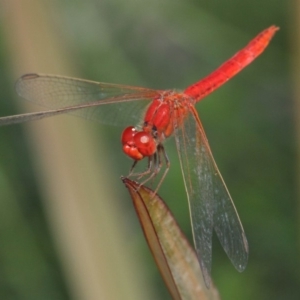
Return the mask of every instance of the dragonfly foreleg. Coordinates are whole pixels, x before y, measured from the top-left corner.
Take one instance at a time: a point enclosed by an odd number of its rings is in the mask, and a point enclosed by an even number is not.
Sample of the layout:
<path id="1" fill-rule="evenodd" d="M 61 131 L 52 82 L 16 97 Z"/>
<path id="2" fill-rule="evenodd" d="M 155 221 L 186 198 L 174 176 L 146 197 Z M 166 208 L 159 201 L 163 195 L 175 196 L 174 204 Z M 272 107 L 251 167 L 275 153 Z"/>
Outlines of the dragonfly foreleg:
<path id="1" fill-rule="evenodd" d="M 156 174 L 160 171 L 162 164 L 162 154 L 164 159 L 166 167 L 164 172 L 154 192 L 154 194 L 156 194 L 166 176 L 170 168 L 170 161 L 164 148 L 163 145 L 159 144 L 157 148 L 158 156 L 158 169 Z"/>

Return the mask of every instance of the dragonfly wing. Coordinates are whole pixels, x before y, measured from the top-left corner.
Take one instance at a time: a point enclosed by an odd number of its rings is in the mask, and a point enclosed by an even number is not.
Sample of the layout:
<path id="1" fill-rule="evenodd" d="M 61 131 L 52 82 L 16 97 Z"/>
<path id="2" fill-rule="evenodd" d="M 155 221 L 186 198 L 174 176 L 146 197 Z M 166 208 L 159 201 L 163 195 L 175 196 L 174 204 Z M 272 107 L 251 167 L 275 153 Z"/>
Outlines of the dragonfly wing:
<path id="1" fill-rule="evenodd" d="M 213 182 L 214 190 L 214 228 L 221 244 L 226 253 L 237 270 L 241 272 L 245 269 L 248 259 L 248 244 L 246 236 L 237 212 L 228 190 L 220 173 L 214 161 L 212 161 L 212 169 L 214 169 L 215 174 Z"/>
<path id="2" fill-rule="evenodd" d="M 175 130 L 174 134 L 186 190 L 188 198 L 191 220 L 194 243 L 206 285 L 209 287 L 210 282 L 212 251 L 213 215 L 213 177 L 210 171 L 211 166 L 209 153 L 205 143 L 202 142 L 203 138 L 199 132 L 198 124 L 190 113 L 189 116 L 185 122 Z M 176 124 L 174 124 L 176 129 Z"/>
<path id="3" fill-rule="evenodd" d="M 159 94 L 159 91 L 144 88 L 113 84 L 103 83 L 79 79 L 53 75 L 33 74 L 28 74 L 21 77 L 16 84 L 16 89 L 19 95 L 24 98 L 52 109 L 59 109 L 66 108 L 66 112 L 90 119 L 113 125 L 129 125 L 134 124 L 140 121 L 141 114 L 152 99 Z M 74 110 L 68 110 L 68 107 L 73 107 L 78 105 L 80 109 Z M 109 105 L 103 105 L 117 103 L 114 108 Z"/>
<path id="4" fill-rule="evenodd" d="M 176 130 L 175 137 L 186 189 L 188 195 L 195 246 L 206 283 L 209 283 L 211 266 L 211 252 L 212 228 L 214 228 L 220 241 L 222 246 L 233 264 L 239 271 L 243 271 L 247 263 L 248 255 L 248 243 L 241 223 L 231 197 L 213 158 L 205 133 L 195 108 L 191 106 L 189 115 L 187 119 L 181 127 Z"/>
<path id="5" fill-rule="evenodd" d="M 213 209 L 213 226 L 221 244 L 226 253 L 237 270 L 241 272 L 245 269 L 248 259 L 248 252 L 249 252 L 247 239 L 236 209 L 232 199 L 220 172 L 216 164 L 209 146 L 208 141 L 198 115 L 194 107 L 191 107 L 191 114 L 194 120 L 197 124 L 196 138 L 205 149 L 202 154 L 205 156 L 205 161 L 209 162 L 209 168 L 207 169 L 210 175 L 206 175 L 212 179 Z"/>

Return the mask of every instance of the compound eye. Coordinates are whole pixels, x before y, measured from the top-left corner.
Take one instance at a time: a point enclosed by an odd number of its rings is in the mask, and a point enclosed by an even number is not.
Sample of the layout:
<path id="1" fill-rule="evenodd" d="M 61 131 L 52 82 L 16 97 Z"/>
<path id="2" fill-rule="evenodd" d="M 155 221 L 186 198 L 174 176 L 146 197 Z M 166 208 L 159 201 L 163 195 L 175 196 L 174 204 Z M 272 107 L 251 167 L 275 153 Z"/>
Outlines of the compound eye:
<path id="1" fill-rule="evenodd" d="M 139 151 L 143 156 L 149 156 L 153 155 L 156 151 L 157 145 L 156 147 L 156 142 L 152 135 L 143 131 L 139 132 L 137 132 L 134 136 L 134 143 L 137 148 Z"/>
<path id="2" fill-rule="evenodd" d="M 136 128 L 132 126 L 130 126 L 126 128 L 125 129 L 122 134 L 121 139 L 122 145 L 128 144 L 132 144 L 133 142 L 134 137 L 137 132 Z"/>

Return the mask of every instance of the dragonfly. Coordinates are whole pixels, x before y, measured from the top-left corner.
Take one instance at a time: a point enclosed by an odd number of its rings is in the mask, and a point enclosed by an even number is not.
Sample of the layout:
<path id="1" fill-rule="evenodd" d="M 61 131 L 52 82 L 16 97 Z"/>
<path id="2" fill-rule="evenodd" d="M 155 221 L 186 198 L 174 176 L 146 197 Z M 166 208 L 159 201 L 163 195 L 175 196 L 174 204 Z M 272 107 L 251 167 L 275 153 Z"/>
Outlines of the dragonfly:
<path id="1" fill-rule="evenodd" d="M 41 119 L 47 117 L 68 113 L 107 124 L 127 126 L 121 136 L 122 147 L 125 154 L 134 160 L 129 176 L 138 175 L 138 180 L 146 179 L 144 183 L 158 174 L 163 164 L 165 168 L 161 183 L 170 167 L 170 163 L 164 147 L 165 140 L 172 136 L 174 137 L 188 200 L 194 244 L 206 286 L 209 288 L 212 259 L 212 237 L 214 229 L 223 248 L 234 266 L 240 272 L 245 269 L 248 259 L 248 244 L 244 230 L 234 204 L 214 159 L 205 133 L 196 109 L 195 105 L 238 73 L 260 55 L 265 49 L 276 32 L 279 28 L 273 25 L 261 32 L 242 49 L 209 75 L 191 85 L 181 92 L 174 90 L 157 90 L 146 88 L 115 84 L 97 82 L 54 75 L 36 74 L 25 74 L 16 82 L 16 91 L 22 97 L 47 107 L 49 110 L 37 112 L 8 116 L 0 118 L 0 125 L 14 124 Z M 148 159 L 148 166 L 145 171 L 134 174 L 133 170 L 136 164 L 143 159 Z M 138 125 L 129 127 L 130 122 Z"/>

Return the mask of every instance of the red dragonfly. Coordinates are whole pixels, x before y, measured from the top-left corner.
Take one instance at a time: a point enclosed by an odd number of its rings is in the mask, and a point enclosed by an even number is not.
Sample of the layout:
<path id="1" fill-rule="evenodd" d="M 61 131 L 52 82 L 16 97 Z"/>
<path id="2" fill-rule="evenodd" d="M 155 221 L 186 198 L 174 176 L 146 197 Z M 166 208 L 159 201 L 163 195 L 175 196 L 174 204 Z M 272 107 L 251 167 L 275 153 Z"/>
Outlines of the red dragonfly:
<path id="1" fill-rule="evenodd" d="M 208 76 L 187 88 L 182 92 L 171 90 L 156 90 L 145 88 L 114 84 L 96 82 L 53 75 L 29 74 L 23 76 L 17 81 L 16 88 L 18 94 L 24 98 L 38 103 L 50 108 L 52 110 L 24 114 L 0 118 L 0 125 L 5 125 L 40 119 L 65 113 L 71 113 L 90 119 L 110 124 L 119 125 L 128 124 L 130 120 L 139 124 L 135 127 L 129 126 L 124 130 L 121 138 L 124 152 L 133 159 L 134 163 L 129 176 L 138 174 L 131 174 L 136 163 L 147 156 L 148 162 L 148 169 L 144 172 L 139 174 L 139 179 L 146 178 L 143 183 L 158 174 L 164 159 L 166 167 L 162 180 L 169 168 L 169 161 L 163 145 L 166 138 L 174 135 L 189 205 L 193 235 L 196 250 L 207 288 L 210 284 L 212 237 L 214 228 L 224 249 L 231 261 L 238 271 L 243 271 L 246 267 L 248 256 L 248 243 L 240 220 L 230 195 L 212 155 L 202 124 L 195 108 L 195 104 L 219 87 L 239 72 L 264 51 L 274 34 L 279 28 L 275 26 L 271 26 L 256 36 L 250 43 Z M 139 121 L 142 115 L 143 122 Z"/>

